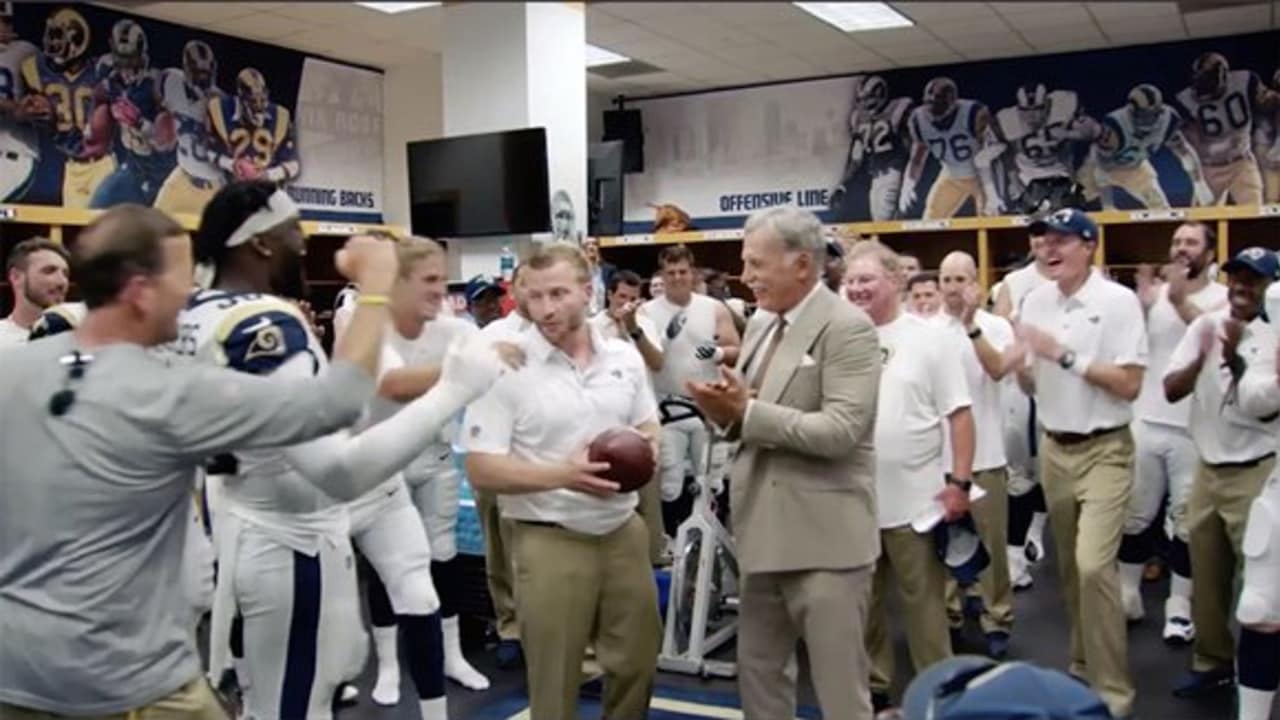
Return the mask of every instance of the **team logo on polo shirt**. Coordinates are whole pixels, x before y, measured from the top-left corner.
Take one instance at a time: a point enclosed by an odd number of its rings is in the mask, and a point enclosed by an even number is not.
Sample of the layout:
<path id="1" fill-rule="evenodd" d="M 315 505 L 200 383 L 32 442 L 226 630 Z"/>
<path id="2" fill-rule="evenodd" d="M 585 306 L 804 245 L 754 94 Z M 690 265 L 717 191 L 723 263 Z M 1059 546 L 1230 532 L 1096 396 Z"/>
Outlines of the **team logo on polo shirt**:
<path id="1" fill-rule="evenodd" d="M 470 436 L 473 438 L 478 438 L 481 433 L 481 427 L 478 425 L 473 425 L 470 429 Z"/>
<path id="2" fill-rule="evenodd" d="M 881 357 L 882 361 L 882 365 L 887 365 L 893 355 L 893 348 L 885 346 L 881 346 L 880 349 Z"/>

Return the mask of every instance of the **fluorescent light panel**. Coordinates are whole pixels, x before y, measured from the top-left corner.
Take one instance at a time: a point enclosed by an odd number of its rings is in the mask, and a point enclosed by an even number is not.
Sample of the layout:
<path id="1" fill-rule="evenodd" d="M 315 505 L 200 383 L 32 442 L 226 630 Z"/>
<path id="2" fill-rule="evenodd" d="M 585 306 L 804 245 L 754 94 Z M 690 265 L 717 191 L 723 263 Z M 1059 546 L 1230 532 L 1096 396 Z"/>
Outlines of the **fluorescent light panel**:
<path id="1" fill-rule="evenodd" d="M 853 32 L 913 26 L 913 22 L 883 2 L 814 3 L 810 2 L 795 2 L 793 5 L 844 32 Z"/>
<path id="2" fill-rule="evenodd" d="M 421 8 L 437 6 L 442 4 L 442 2 L 357 2 L 354 4 L 389 14 L 395 14 Z"/>
<path id="3" fill-rule="evenodd" d="M 587 68 L 626 62 L 628 62 L 632 59 L 600 47 L 588 44 L 586 46 L 586 64 Z"/>

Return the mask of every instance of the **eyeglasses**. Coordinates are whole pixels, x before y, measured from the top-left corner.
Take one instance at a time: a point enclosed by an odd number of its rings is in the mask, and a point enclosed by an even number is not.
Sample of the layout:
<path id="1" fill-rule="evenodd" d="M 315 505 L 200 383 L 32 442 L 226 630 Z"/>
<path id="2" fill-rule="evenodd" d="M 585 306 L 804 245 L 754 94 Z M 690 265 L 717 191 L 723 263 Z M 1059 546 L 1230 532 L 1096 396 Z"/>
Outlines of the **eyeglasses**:
<path id="1" fill-rule="evenodd" d="M 83 377 L 88 366 L 93 360 L 93 356 L 75 350 L 69 355 L 61 357 L 59 361 L 67 368 L 67 374 L 64 380 L 62 389 L 52 395 L 49 401 L 49 411 L 53 416 L 58 417 L 65 415 L 74 403 L 76 396 L 73 384 L 78 383 Z"/>

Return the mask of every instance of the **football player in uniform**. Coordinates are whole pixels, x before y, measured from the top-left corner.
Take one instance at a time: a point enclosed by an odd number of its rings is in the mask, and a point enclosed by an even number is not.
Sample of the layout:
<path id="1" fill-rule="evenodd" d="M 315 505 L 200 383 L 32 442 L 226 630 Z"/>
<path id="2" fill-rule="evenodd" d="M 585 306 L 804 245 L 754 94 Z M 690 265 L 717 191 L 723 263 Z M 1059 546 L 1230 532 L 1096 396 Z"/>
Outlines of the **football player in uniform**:
<path id="1" fill-rule="evenodd" d="M 1280 203 L 1280 107 L 1270 113 L 1261 115 L 1255 132 L 1254 143 L 1264 187 L 1263 202 L 1270 204 Z M 1277 69 L 1272 78 L 1272 86 L 1275 91 L 1280 92 L 1280 69 Z"/>
<path id="2" fill-rule="evenodd" d="M 1213 204 L 1213 195 L 1203 176 L 1199 159 L 1181 131 L 1181 123 L 1176 112 L 1164 103 L 1161 91 L 1153 85 L 1144 83 L 1131 88 L 1125 105 L 1107 114 L 1097 128 L 1090 163 L 1096 174 L 1096 179 L 1104 207 L 1111 210 L 1116 207 L 1115 189 L 1121 189 L 1148 208 L 1169 208 L 1169 203 L 1149 159 L 1163 147 L 1175 155 L 1193 184 L 1193 198 L 1197 205 Z"/>
<path id="3" fill-rule="evenodd" d="M 235 97 L 215 97 L 208 102 L 216 163 L 231 177 L 238 180 L 264 179 L 277 184 L 287 183 L 299 175 L 300 167 L 290 110 L 269 100 L 268 87 L 262 74 L 254 68 L 245 68 L 237 76 Z"/>
<path id="4" fill-rule="evenodd" d="M 209 105 L 213 98 L 222 97 L 217 85 L 217 60 L 208 44 L 200 40 L 191 40 L 183 46 L 181 69 L 171 68 L 164 71 L 161 88 L 164 105 L 177 122 L 177 164 L 163 184 L 155 200 L 155 207 L 171 214 L 199 214 L 223 182 L 224 173 L 216 163 L 209 146 Z"/>
<path id="5" fill-rule="evenodd" d="M 1073 143 L 1090 139 L 1096 134 L 1090 127 L 1090 121 L 1083 115 L 1075 92 L 1064 90 L 1048 91 L 1043 83 L 1034 83 L 1017 88 L 1015 106 L 999 110 L 991 126 L 989 142 L 977 155 L 976 164 L 983 181 L 987 205 L 984 214 L 997 215 L 1003 212 L 1034 213 L 1047 211 L 1071 204 L 1068 197 L 1075 183 Z"/>
<path id="6" fill-rule="evenodd" d="M 61 204 L 65 207 L 85 208 L 97 187 L 116 167 L 111 152 L 110 114 L 106 109 L 97 107 L 98 89 L 110 66 L 89 57 L 90 27 L 78 10 L 63 7 L 50 14 L 46 21 L 42 52 L 26 58 L 22 64 L 22 77 L 28 93 L 22 101 L 23 113 L 40 126 L 49 128 L 53 144 L 66 158 L 62 171 Z M 39 167 L 53 167 L 46 158 Z"/>
<path id="7" fill-rule="evenodd" d="M 845 198 L 845 194 L 859 172 L 866 171 L 870 176 L 869 206 L 872 220 L 892 220 L 898 211 L 898 200 L 910 141 L 907 129 L 907 122 L 912 102 L 908 97 L 890 98 L 888 85 L 881 76 L 869 76 L 858 88 L 855 108 L 850 119 L 852 141 L 842 181 L 834 190 L 830 206 L 838 208 Z"/>
<path id="8" fill-rule="evenodd" d="M 926 219 L 953 217 L 972 198 L 976 215 L 987 211 L 987 202 L 974 160 L 990 123 L 990 114 L 986 106 L 975 100 L 959 99 L 957 86 L 949 77 L 937 77 L 926 83 L 923 95 L 924 104 L 912 111 L 909 121 L 912 147 L 899 203 L 900 217 L 906 217 L 916 200 L 916 185 L 922 176 L 927 158 L 931 156 L 939 163 L 940 169 L 928 193 L 922 217 Z"/>
<path id="9" fill-rule="evenodd" d="M 172 115 L 164 108 L 160 90 L 161 75 L 149 67 L 147 35 L 139 24 L 128 19 L 118 21 L 112 28 L 109 38 L 110 53 L 107 59 L 110 69 L 99 98 L 109 109 L 117 131 L 115 149 L 119 165 L 95 190 L 88 205 L 92 208 L 106 208 L 121 203 L 152 204 L 162 184 L 175 164 L 176 129 Z"/>
<path id="10" fill-rule="evenodd" d="M 423 438 L 437 437 L 447 422 L 498 378 L 503 364 L 486 344 L 453 345 L 446 353 L 439 383 L 391 417 L 353 436 L 343 432 L 297 446 L 237 454 L 221 463 L 230 469 L 222 488 L 222 506 L 214 511 L 219 567 L 210 640 L 210 672 L 218 681 L 229 668 L 227 655 L 233 613 L 243 616 L 246 716 L 328 720 L 339 684 L 361 672 L 368 648 L 359 613 L 348 511 L 344 504 L 396 476 L 423 449 Z M 272 292 L 301 296 L 304 243 L 297 207 L 274 183 L 260 181 L 225 185 L 205 207 L 196 244 L 196 260 L 213 269 L 213 289 L 194 294 L 179 318 L 178 353 L 245 372 L 286 378 L 317 373 L 327 364 L 322 347 L 297 306 Z M 412 591 L 414 627 L 441 647 L 437 597 L 429 582 Z M 445 719 L 444 692 L 420 705 L 424 720 Z M 356 492 L 353 497 L 331 497 L 316 486 L 317 479 L 332 479 Z M 441 652 L 423 661 L 438 663 L 443 678 Z M 369 296 L 368 304 L 384 304 L 386 297 Z"/>
<path id="11" fill-rule="evenodd" d="M 34 57 L 38 50 L 33 44 L 17 38 L 13 24 L 13 2 L 0 2 L 0 202 L 12 201 L 21 196 L 31 178 L 39 158 L 38 139 L 33 128 L 26 120 L 20 104 L 26 93 L 20 66 L 29 57 Z"/>
<path id="12" fill-rule="evenodd" d="M 1280 92 L 1269 89 L 1252 70 L 1230 70 L 1226 58 L 1215 52 L 1206 52 L 1193 62 L 1191 85 L 1180 91 L 1175 98 L 1185 119 L 1188 138 L 1198 153 L 1205 179 L 1216 203 L 1225 204 L 1228 199 L 1236 205 L 1254 205 L 1262 203 L 1262 179 L 1252 147 L 1254 113 L 1263 116 L 1280 111 Z"/>

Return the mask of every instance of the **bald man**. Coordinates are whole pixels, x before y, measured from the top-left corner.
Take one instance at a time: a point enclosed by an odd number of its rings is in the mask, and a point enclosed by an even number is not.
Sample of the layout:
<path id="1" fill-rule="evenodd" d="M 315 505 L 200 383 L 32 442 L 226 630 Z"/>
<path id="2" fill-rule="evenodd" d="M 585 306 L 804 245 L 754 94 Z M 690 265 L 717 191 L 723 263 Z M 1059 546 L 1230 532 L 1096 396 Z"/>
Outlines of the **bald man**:
<path id="1" fill-rule="evenodd" d="M 981 309 L 982 293 L 977 283 L 977 268 L 973 258 L 964 252 L 952 252 L 943 259 L 938 276 L 942 299 L 942 311 L 937 317 L 946 330 L 955 334 L 955 347 L 961 348 L 961 361 L 972 401 L 972 410 L 977 431 L 973 465 L 973 481 L 986 492 L 985 497 L 971 505 L 971 512 L 979 533 L 991 556 L 991 562 L 970 594 L 981 598 L 982 608 L 980 619 L 989 655 L 998 660 L 1006 657 L 1013 620 L 1012 589 L 1006 551 L 1008 506 L 1006 457 L 1001 429 L 1002 423 L 1001 382 L 1012 370 L 1017 360 L 1012 326 L 1007 320 Z M 959 591 L 952 581 L 948 587 L 948 614 L 954 639 L 962 632 L 964 619 Z"/>

